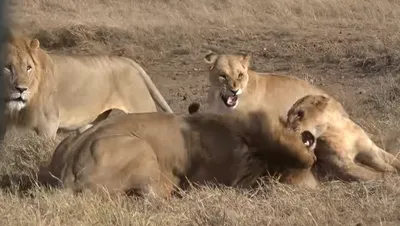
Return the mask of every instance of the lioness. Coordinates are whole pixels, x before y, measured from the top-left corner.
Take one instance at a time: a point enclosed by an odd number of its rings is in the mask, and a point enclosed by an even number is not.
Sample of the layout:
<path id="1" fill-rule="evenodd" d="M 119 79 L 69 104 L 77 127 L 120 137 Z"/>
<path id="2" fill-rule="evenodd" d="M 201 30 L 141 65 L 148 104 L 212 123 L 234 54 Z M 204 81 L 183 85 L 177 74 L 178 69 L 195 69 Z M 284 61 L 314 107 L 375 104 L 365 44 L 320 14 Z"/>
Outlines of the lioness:
<path id="1" fill-rule="evenodd" d="M 78 129 L 82 132 L 89 127 L 95 120 L 100 121 L 107 117 L 112 109 L 119 109 L 125 112 L 153 112 L 157 110 L 152 96 L 165 112 L 173 112 L 169 106 L 144 70 L 135 62 L 128 58 L 112 56 L 69 56 L 54 54 L 49 54 L 41 48 L 38 40 L 25 37 L 18 37 L 11 35 L 7 42 L 7 49 L 5 59 L 4 75 L 6 104 L 6 115 L 10 124 L 32 128 L 39 134 L 49 136 L 54 138 L 58 129 L 73 130 Z"/>
<path id="2" fill-rule="evenodd" d="M 251 56 L 249 55 L 236 55 L 209 53 L 204 58 L 205 62 L 210 65 L 209 74 L 210 89 L 208 91 L 208 95 L 207 99 L 211 112 L 219 113 L 223 114 L 235 111 L 239 111 L 243 112 L 261 109 L 265 110 L 272 116 L 285 117 L 288 111 L 295 101 L 304 96 L 310 94 L 314 94 L 323 95 L 329 97 L 329 95 L 322 90 L 301 79 L 291 76 L 255 72 L 249 69 Z"/>
<path id="3" fill-rule="evenodd" d="M 146 195 L 151 190 L 156 194 L 167 198 L 176 187 L 186 189 L 189 183 L 200 185 L 206 183 L 215 182 L 229 186 L 248 188 L 254 185 L 256 179 L 267 174 L 276 175 L 281 172 L 280 182 L 315 187 L 317 183 L 310 170 L 315 160 L 313 152 L 315 145 L 315 138 L 308 130 L 300 134 L 283 127 L 283 122 L 271 124 L 267 116 L 260 113 L 253 113 L 244 118 L 233 115 L 224 116 L 207 113 L 200 113 L 192 115 L 179 115 L 158 112 L 154 113 L 141 113 L 121 115 L 101 122 L 79 135 L 69 136 L 59 144 L 54 153 L 48 168 L 48 173 L 42 170 L 40 178 L 42 182 L 52 184 L 61 181 L 64 187 L 76 192 L 88 189 L 96 192 L 99 185 L 111 193 L 127 192 L 139 195 Z M 52 177 L 59 179 L 48 180 Z"/>
<path id="4" fill-rule="evenodd" d="M 317 158 L 317 169 L 322 174 L 328 174 L 325 176 L 333 176 L 345 180 L 373 180 L 381 178 L 383 176 L 382 172 L 394 172 L 400 170 L 400 161 L 396 159 L 393 155 L 379 148 L 368 136 L 362 128 L 341 112 L 342 105 L 330 98 L 319 95 L 308 95 L 295 102 L 292 108 L 288 111 L 287 118 L 287 126 L 299 132 L 305 131 L 309 131 L 318 136 L 318 143 L 315 151 Z M 368 169 L 362 165 L 356 164 L 355 160 L 366 165 L 373 169 Z"/>

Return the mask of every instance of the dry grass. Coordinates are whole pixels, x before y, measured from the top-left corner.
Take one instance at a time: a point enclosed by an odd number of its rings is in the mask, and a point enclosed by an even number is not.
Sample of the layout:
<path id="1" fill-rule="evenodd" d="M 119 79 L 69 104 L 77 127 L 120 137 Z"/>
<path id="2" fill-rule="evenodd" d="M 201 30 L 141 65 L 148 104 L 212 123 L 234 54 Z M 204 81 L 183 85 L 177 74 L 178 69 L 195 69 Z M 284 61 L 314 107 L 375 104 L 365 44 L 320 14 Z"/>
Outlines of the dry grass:
<path id="1" fill-rule="evenodd" d="M 301 189 L 271 182 L 256 190 L 245 191 L 228 188 L 210 188 L 206 187 L 187 192 L 182 198 L 175 198 L 171 200 L 152 198 L 145 200 L 120 196 L 94 195 L 88 192 L 78 196 L 59 190 L 42 188 L 35 184 L 35 173 L 40 165 L 47 162 L 57 142 L 51 142 L 28 132 L 18 138 L 16 133 L 7 134 L 1 159 L 0 171 L 2 175 L 2 189 L 0 193 L 0 224 L 5 225 L 108 225 L 324 225 L 366 225 L 373 224 L 396 225 L 399 219 L 400 197 L 399 189 L 400 179 L 394 178 L 374 183 L 349 183 L 333 182 L 325 184 L 318 190 Z M 28 177 L 32 181 L 25 181 Z"/>
<path id="2" fill-rule="evenodd" d="M 40 39 L 43 47 L 50 51 L 85 54 L 103 53 L 127 56 L 137 60 L 148 72 L 175 111 L 183 112 L 191 101 L 205 101 L 204 92 L 208 87 L 202 60 L 203 54 L 210 50 L 225 52 L 251 52 L 253 56 L 253 69 L 283 73 L 289 72 L 322 87 L 343 102 L 353 118 L 363 126 L 380 146 L 393 150 L 398 149 L 400 129 L 399 117 L 400 113 L 399 95 L 400 75 L 400 2 L 396 0 L 303 0 L 299 1 L 283 0 L 222 0 L 218 1 L 176 0 L 97 0 L 39 0 L 23 1 L 9 0 L 10 23 L 14 28 Z M 400 180 L 396 177 L 373 183 L 346 183 L 334 182 L 325 184 L 317 192 L 275 184 L 266 185 L 256 191 L 205 188 L 190 192 L 181 199 L 163 200 L 137 200 L 124 197 L 111 197 L 87 194 L 76 197 L 61 191 L 43 189 L 35 185 L 35 173 L 40 165 L 49 161 L 52 152 L 61 138 L 54 142 L 47 141 L 30 133 L 13 132 L 8 135 L 2 147 L 0 169 L 0 225 L 245 225 L 398 225 L 400 220 Z"/>

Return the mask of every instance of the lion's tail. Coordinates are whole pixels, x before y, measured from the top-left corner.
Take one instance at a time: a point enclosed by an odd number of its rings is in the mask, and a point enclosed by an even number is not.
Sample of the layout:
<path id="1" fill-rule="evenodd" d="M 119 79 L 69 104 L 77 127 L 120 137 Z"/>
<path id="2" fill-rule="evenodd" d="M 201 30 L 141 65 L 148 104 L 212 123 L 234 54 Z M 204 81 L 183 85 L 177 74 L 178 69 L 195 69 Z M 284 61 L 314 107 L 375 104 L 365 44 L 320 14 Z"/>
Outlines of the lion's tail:
<path id="1" fill-rule="evenodd" d="M 173 113 L 172 109 L 170 107 L 151 79 L 150 77 L 144 70 L 141 66 L 134 61 L 130 59 L 131 64 L 138 70 L 139 70 L 141 76 L 145 82 L 152 96 L 156 101 L 159 106 L 163 109 L 163 111 L 170 113 Z"/>

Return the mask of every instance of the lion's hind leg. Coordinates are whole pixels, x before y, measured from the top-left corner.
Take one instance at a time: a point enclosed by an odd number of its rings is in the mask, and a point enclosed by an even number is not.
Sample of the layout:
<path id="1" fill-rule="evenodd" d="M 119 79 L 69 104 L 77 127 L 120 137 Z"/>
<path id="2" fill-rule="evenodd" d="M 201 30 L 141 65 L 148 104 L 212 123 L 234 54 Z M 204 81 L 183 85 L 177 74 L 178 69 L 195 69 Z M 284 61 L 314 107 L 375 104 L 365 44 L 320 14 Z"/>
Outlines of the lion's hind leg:
<path id="1" fill-rule="evenodd" d="M 399 161 L 400 156 L 396 155 L 396 156 L 378 147 L 376 147 L 380 150 L 377 150 L 377 151 L 383 159 L 397 170 L 397 172 L 400 172 L 400 159 Z"/>
<path id="2" fill-rule="evenodd" d="M 378 171 L 383 172 L 393 172 L 400 171 L 400 161 L 393 155 L 380 148 L 364 133 L 362 133 L 361 140 L 360 138 L 357 145 L 358 153 L 357 159 L 364 164 L 369 166 Z"/>
<path id="3" fill-rule="evenodd" d="M 374 169 L 375 170 L 381 172 L 396 172 L 396 169 L 389 163 L 385 161 L 381 154 L 375 151 L 363 151 L 359 153 L 359 154 L 356 158 L 359 162 Z"/>
<path id="4" fill-rule="evenodd" d="M 86 179 L 91 190 L 97 190 L 99 186 L 107 188 L 107 190 L 120 192 L 131 193 L 141 196 L 145 196 L 151 194 L 164 197 L 170 195 L 170 189 L 168 185 L 162 184 L 160 168 L 155 154 L 151 146 L 144 140 L 134 136 L 117 136 L 109 136 L 100 138 L 91 144 L 91 151 L 95 164 L 91 174 Z"/>
<path id="5" fill-rule="evenodd" d="M 364 148 L 360 153 L 358 157 L 359 161 L 364 164 L 369 166 L 378 171 L 383 172 L 400 172 L 400 162 L 396 157 L 382 149 L 378 147 L 374 144 L 372 142 L 372 147 Z"/>
<path id="6" fill-rule="evenodd" d="M 337 177 L 345 181 L 364 181 L 377 180 L 383 178 L 383 173 L 377 172 L 364 167 L 355 163 L 353 159 L 349 158 L 342 159 L 337 156 L 331 156 L 330 161 L 336 169 L 338 175 Z"/>

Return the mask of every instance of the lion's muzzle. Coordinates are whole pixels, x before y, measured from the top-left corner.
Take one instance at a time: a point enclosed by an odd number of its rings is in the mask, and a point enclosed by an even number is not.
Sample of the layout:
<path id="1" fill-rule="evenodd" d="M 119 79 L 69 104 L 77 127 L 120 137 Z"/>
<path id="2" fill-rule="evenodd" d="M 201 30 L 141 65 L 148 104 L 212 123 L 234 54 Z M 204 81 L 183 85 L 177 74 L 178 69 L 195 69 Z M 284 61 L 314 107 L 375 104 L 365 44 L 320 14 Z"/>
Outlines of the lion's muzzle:
<path id="1" fill-rule="evenodd" d="M 24 86 L 15 86 L 13 91 L 9 93 L 8 99 L 6 99 L 6 101 L 8 108 L 13 109 L 19 110 L 25 107 L 28 97 L 29 93 L 28 88 Z"/>
<path id="2" fill-rule="evenodd" d="M 230 90 L 229 94 L 221 94 L 220 96 L 225 105 L 229 108 L 234 108 L 236 107 L 238 103 L 239 95 L 241 94 L 241 90 L 240 89 L 238 90 Z"/>
<path id="3" fill-rule="evenodd" d="M 27 101 L 28 93 L 28 88 L 23 86 L 15 86 L 15 91 L 11 93 L 10 93 L 8 102 L 9 101 L 18 101 L 25 102 Z"/>

